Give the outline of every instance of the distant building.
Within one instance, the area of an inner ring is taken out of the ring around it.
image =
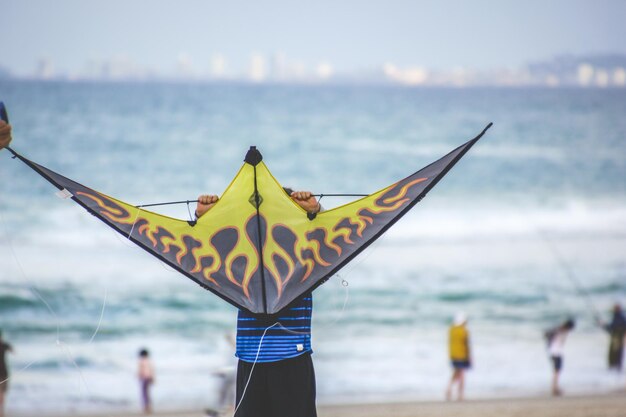
[[[265,59],[261,54],[252,54],[250,61],[250,65],[248,75],[249,73],[249,79],[254,82],[261,82],[265,80],[266,76]]]
[[[176,77],[183,79],[190,79],[195,78],[196,75],[190,55],[185,52],[180,52],[177,58]]]
[[[323,61],[319,63],[316,69],[316,74],[319,80],[325,80],[323,81],[330,79],[332,76],[334,71],[332,65],[328,62]]]
[[[216,79],[222,79],[226,77],[226,61],[224,57],[220,54],[216,54],[211,57],[210,66],[210,77]]]
[[[45,58],[40,60],[37,66],[35,77],[40,79],[47,80],[53,79],[55,75],[54,68],[54,63],[49,59]]]
[[[594,67],[586,63],[578,65],[577,77],[579,86],[587,86],[591,85],[593,79],[594,73]]]
[[[620,67],[621,68],[616,68],[613,73],[613,83],[615,86],[624,87],[626,86],[626,71],[625,69]]]
[[[402,69],[391,63],[386,63],[383,67],[383,73],[387,79],[393,82],[405,85],[413,86],[425,84],[428,79],[429,75],[428,71],[420,67],[413,67]]]

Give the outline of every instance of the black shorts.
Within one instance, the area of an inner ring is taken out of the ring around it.
[[[560,371],[562,367],[562,357],[560,356],[551,356],[552,361],[553,363],[553,367],[556,372]]]
[[[310,352],[296,357],[276,362],[258,363],[253,367],[253,363],[239,360],[237,374],[237,388],[236,403],[239,407],[234,417],[317,417],[315,403],[316,391],[314,370]]]

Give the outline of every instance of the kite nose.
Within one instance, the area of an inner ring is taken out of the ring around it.
[[[262,161],[262,157],[261,153],[257,150],[256,146],[250,146],[250,148],[247,153],[245,157],[244,162],[245,162],[253,166],[255,166]]]

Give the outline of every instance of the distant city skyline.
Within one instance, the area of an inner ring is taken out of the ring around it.
[[[332,80],[348,75],[368,76],[381,73],[402,83],[416,84],[441,78],[472,79],[471,75],[493,72],[516,74],[532,62],[546,62],[557,56],[588,56],[626,53],[626,26],[622,23],[626,12],[626,2],[615,0],[584,1],[578,0],[527,1],[399,0],[361,2],[354,0],[335,2],[320,0],[306,5],[283,0],[269,0],[265,2],[183,0],[175,3],[161,0],[107,1],[58,0],[54,2],[43,0],[14,1],[0,0],[0,37],[3,41],[0,68],[18,77],[81,79],[104,78],[244,79],[259,82],[272,81]],[[619,69],[600,76],[599,84],[621,81]]]
[[[310,68],[300,62],[293,62],[284,54],[278,53],[268,57],[258,53],[251,55],[248,68],[244,72],[232,73],[228,71],[228,61],[223,55],[214,55],[205,69],[194,68],[190,56],[180,55],[176,72],[166,74],[140,68],[124,57],[99,61],[93,60],[86,64],[84,71],[75,73],[59,73],[54,70],[54,63],[49,60],[40,60],[34,72],[25,76],[17,76],[0,71],[0,78],[10,78],[27,80],[68,81],[146,81],[191,82],[230,82],[258,84],[270,83],[285,84],[389,84],[409,86],[427,86],[462,87],[485,86],[518,87],[533,86],[556,87],[565,86],[611,88],[626,88],[626,54],[620,55],[615,54],[583,56],[562,55],[545,61],[530,63],[519,68],[505,68],[481,70],[458,68],[447,70],[435,70],[423,67],[401,67],[389,61],[373,69],[337,73],[330,62],[324,61]]]

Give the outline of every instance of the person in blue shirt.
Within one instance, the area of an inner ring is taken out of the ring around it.
[[[315,399],[316,395],[315,375],[311,355],[312,351],[311,338],[312,295],[308,293],[295,300],[276,315],[256,315],[244,310],[239,310],[237,322],[236,355],[239,359],[237,369],[235,417],[316,417]],[[292,199],[306,211],[313,214],[322,210],[319,203],[310,191],[296,191],[285,189]],[[219,199],[216,195],[199,195],[195,214],[198,219],[212,208]]]

